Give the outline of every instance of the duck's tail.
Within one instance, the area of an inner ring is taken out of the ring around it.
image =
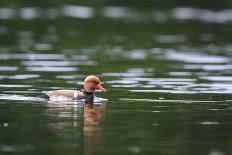
[[[39,95],[38,98],[48,99],[49,101],[50,97],[46,94],[46,91],[42,91],[41,93],[43,93]]]

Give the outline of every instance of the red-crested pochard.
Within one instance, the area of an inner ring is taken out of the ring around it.
[[[87,77],[86,77],[84,81],[84,91],[72,90],[62,90],[46,91],[42,91],[42,95],[38,96],[47,99],[48,99],[51,101],[69,101],[83,99],[89,99],[94,98],[94,91],[97,90],[106,91],[106,89],[102,87],[100,83],[100,79],[97,76],[91,75]]]

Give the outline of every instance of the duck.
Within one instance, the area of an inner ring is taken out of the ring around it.
[[[43,98],[52,101],[71,101],[84,99],[87,100],[93,100],[93,99],[95,96],[95,90],[99,90],[104,92],[108,91],[100,84],[100,78],[94,75],[90,75],[86,77],[84,81],[84,89],[83,91],[77,90],[68,90],[64,89],[60,90],[44,91],[40,92],[43,93],[38,97]]]

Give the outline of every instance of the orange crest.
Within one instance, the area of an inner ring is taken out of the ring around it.
[[[101,83],[100,82],[100,80],[97,76],[93,75],[90,75],[89,77],[88,75],[84,81],[85,83],[88,82],[93,82],[97,84]]]

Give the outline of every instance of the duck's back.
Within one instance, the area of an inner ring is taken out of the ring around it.
[[[77,98],[84,95],[83,92],[75,90],[56,90],[52,91],[42,91],[42,93],[47,94],[45,95],[49,96],[49,100],[54,101],[71,101],[75,98]]]

